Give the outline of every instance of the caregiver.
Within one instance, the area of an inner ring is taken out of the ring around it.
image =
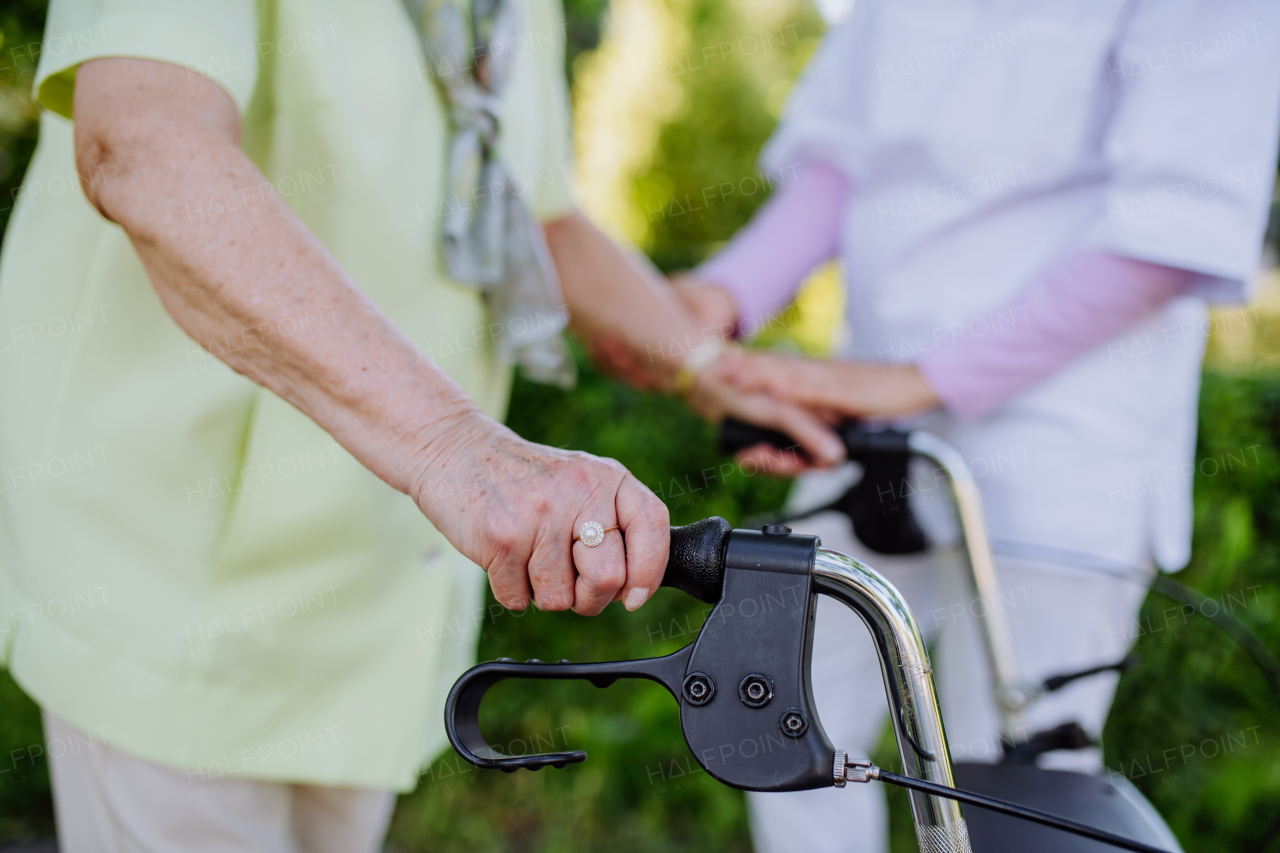
[[[1201,0],[1116,0],[1071,4],[859,0],[847,20],[828,33],[762,158],[770,174],[801,167],[726,249],[677,284],[706,325],[750,326],[788,301],[811,268],[833,256],[841,258],[847,293],[847,336],[837,359],[826,361],[759,353],[722,358],[712,369],[747,390],[764,390],[829,416],[891,418],[937,434],[960,449],[978,479],[992,532],[1022,678],[1032,681],[1123,657],[1149,571],[1179,569],[1190,559],[1192,469],[1199,371],[1206,338],[1206,299],[1241,301],[1256,270],[1273,183],[1280,98],[1280,5],[1258,1],[1224,5]],[[904,592],[937,649],[941,702],[956,759],[996,761],[1001,753],[999,721],[967,591],[939,476],[919,467],[898,488],[912,497],[934,546],[925,556],[876,556],[853,540],[846,519],[827,512],[798,527],[879,567]],[[881,676],[867,633],[850,613],[822,602],[812,669],[816,698],[833,744],[859,757],[876,748],[884,724]],[[750,796],[755,843],[762,852],[884,851],[887,845],[883,799],[877,788]],[[1076,720],[1097,740],[1117,682],[1111,674],[1079,681],[1033,705],[1026,718],[1033,732]],[[792,507],[820,506],[859,475],[849,466],[802,477]],[[1101,769],[1099,750],[1048,753],[1043,766]],[[761,447],[748,453],[785,467],[789,457]]]

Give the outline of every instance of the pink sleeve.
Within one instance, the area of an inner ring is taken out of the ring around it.
[[[726,247],[695,271],[698,277],[721,286],[730,292],[738,308],[740,330],[758,328],[761,318],[787,304],[794,296],[799,286],[813,269],[836,254],[839,242],[840,224],[849,186],[842,172],[825,162],[813,161],[800,166],[795,182],[780,188]]]
[[[1192,272],[1098,252],[1086,252],[1075,255],[1045,273],[1026,290],[999,311],[1016,319],[984,336],[963,338],[951,347],[936,350],[919,362],[920,371],[948,410],[965,421],[983,417],[1020,392],[1036,384],[1149,315],[1198,277]]]

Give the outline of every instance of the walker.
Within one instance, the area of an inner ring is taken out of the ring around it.
[[[724,784],[750,791],[790,791],[880,781],[907,787],[920,853],[1095,853],[1115,848],[1152,853],[1182,853],[1179,843],[1152,806],[1124,778],[1040,769],[1034,759],[1045,751],[1088,745],[1088,739],[1075,723],[1026,737],[1021,711],[1038,697],[1076,679],[1123,666],[1111,663],[1029,685],[1017,677],[1011,630],[997,602],[999,585],[976,485],[959,452],[929,433],[869,429],[851,423],[840,428],[850,457],[867,467],[862,481],[829,507],[848,512],[861,539],[876,551],[901,554],[925,547],[908,505],[868,511],[866,496],[878,481],[902,473],[913,454],[934,461],[951,483],[976,595],[984,604],[983,631],[997,705],[1001,709],[1005,759],[1001,764],[952,764],[924,643],[915,618],[900,593],[874,569],[845,554],[822,548],[817,537],[797,535],[781,524],[765,524],[760,530],[734,529],[723,519],[711,518],[671,530],[670,560],[663,583],[714,606],[695,642],[666,657],[602,663],[520,663],[506,658],[473,667],[456,682],[447,700],[444,723],[452,746],[463,758],[478,767],[506,771],[561,767],[586,760],[585,751],[506,756],[488,744],[479,728],[479,706],[489,687],[506,678],[582,679],[604,688],[620,678],[645,678],[662,684],[678,702],[685,741],[701,768]],[[879,658],[903,772],[891,773],[831,745],[814,708],[809,668],[818,593],[835,598],[854,610],[869,628]],[[786,448],[795,444],[786,436],[729,421],[721,432],[727,451],[767,441]]]

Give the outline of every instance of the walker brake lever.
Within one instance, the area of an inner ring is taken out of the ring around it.
[[[488,744],[480,730],[479,709],[485,693],[498,682],[510,678],[539,679],[579,679],[588,681],[598,688],[608,687],[619,678],[644,678],[659,682],[676,696],[692,646],[670,655],[656,658],[627,661],[573,664],[567,661],[552,664],[534,660],[521,663],[506,658],[478,665],[464,674],[451,691],[446,708],[446,726],[455,750],[467,761],[481,768],[513,772],[521,768],[535,771],[547,766],[559,768],[586,760],[588,754],[582,750],[519,756],[505,755]]]
[[[697,761],[714,778],[736,788],[763,791],[799,790],[832,786],[835,753],[814,710],[809,674],[816,592],[810,578],[818,543],[817,537],[792,535],[784,526],[759,531],[733,530],[724,519],[713,518],[672,529],[671,552],[664,583],[715,605],[694,643],[664,657],[615,662],[581,663],[498,660],[473,667],[456,682],[446,702],[445,723],[450,742],[462,758],[479,767],[506,771],[564,766],[586,760],[583,750],[520,756],[505,755],[486,742],[479,725],[479,709],[486,691],[507,678],[581,679],[603,688],[620,678],[642,678],[661,683],[678,701],[685,740]]]

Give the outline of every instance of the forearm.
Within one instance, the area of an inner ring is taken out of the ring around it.
[[[1023,293],[995,313],[1013,318],[981,337],[960,338],[953,346],[935,351],[919,363],[920,372],[946,407],[963,419],[976,419],[989,413],[1014,396],[1048,377],[1143,319],[1185,288],[1194,276],[1192,272],[1091,251],[1075,255],[1044,274]]]
[[[434,451],[433,437],[443,434],[452,419],[474,413],[474,406],[460,389],[413,346],[362,293],[283,201],[269,191],[270,184],[237,146],[231,117],[211,115],[174,125],[172,113],[114,104],[106,111],[94,99],[110,102],[130,97],[117,82],[94,74],[91,62],[81,69],[76,89],[77,157],[82,174],[94,176],[85,191],[102,214],[122,227],[134,245],[166,310],[186,332],[237,371],[279,394],[322,426],[369,468],[396,488],[409,492]],[[290,337],[273,333],[283,320],[328,315],[339,320]],[[243,206],[239,212],[217,215],[191,214],[234,198]],[[135,81],[135,97],[157,97],[145,72]],[[194,85],[215,86],[199,78]]]
[[[644,355],[645,363],[666,391],[674,388],[674,376],[686,356],[709,337],[724,335],[729,329],[703,328],[689,316],[673,291],[645,258],[620,248],[578,212],[545,223],[548,244],[557,269],[575,333],[590,341],[603,334],[619,336],[631,352]]]
[[[239,116],[229,97],[212,81],[163,62],[112,58],[85,63],[78,70],[74,99],[77,165],[88,200],[129,235],[166,309],[182,328],[227,364],[291,402],[328,432],[377,476],[413,497],[430,522],[464,555],[485,570],[498,601],[518,610],[534,599],[542,608],[594,615],[617,597],[635,610],[660,583],[669,547],[669,516],[664,505],[615,461],[531,444],[488,418],[367,299],[239,150]],[[620,532],[596,549],[572,538],[587,520]],[[283,321],[320,315],[336,319],[299,334],[274,335]],[[228,205],[232,198],[243,202],[236,213],[194,213]]]

